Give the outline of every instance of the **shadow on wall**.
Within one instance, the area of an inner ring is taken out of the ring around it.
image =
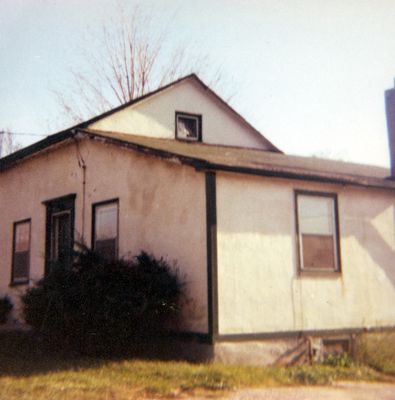
[[[367,252],[373,261],[383,270],[393,287],[395,287],[395,249],[384,239],[382,235],[370,221],[364,221],[364,238],[356,237],[361,246],[367,250]],[[394,209],[392,218],[395,227],[395,212]]]

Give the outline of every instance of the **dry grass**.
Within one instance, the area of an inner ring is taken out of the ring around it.
[[[383,332],[381,333],[368,333],[361,336],[358,342],[358,359],[365,364],[370,366],[381,372],[388,374],[395,375],[395,332]]]

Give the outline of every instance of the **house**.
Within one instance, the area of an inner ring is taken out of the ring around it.
[[[138,253],[141,249],[176,260],[187,278],[188,298],[183,310],[184,342],[198,348],[197,352],[221,361],[266,363],[284,360],[291,354],[319,353],[331,347],[347,348],[359,332],[395,328],[395,89],[389,90],[386,95],[392,169],[286,155],[265,138],[194,75],[190,75],[158,90],[67,130],[57,133],[0,160],[0,296],[8,294],[17,305],[19,294],[42,276],[51,261],[56,260],[69,264],[73,240],[83,240],[105,254],[120,257]]]

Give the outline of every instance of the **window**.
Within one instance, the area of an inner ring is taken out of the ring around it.
[[[30,232],[31,220],[25,220],[18,222],[14,223],[13,232],[13,247],[12,266],[12,270],[11,283],[16,284],[27,283],[29,280],[30,252]]]
[[[92,248],[106,259],[113,260],[118,257],[118,208],[119,204],[118,200],[111,200],[100,203],[93,204],[93,221]]]
[[[327,339],[323,339],[322,341],[323,351],[323,355],[325,358],[331,355],[332,356],[337,356],[346,353],[350,354],[352,347],[350,338],[329,338]]]
[[[181,140],[192,141],[201,141],[201,135],[202,119],[201,115],[188,114],[176,112],[176,138]]]
[[[47,208],[46,237],[46,272],[48,272],[51,265],[56,264],[65,267],[70,267],[72,262],[72,258],[74,242],[74,221],[75,195],[73,194],[44,202]]]
[[[298,241],[299,259],[300,271],[340,271],[339,243],[338,238],[337,203],[337,198],[335,194],[303,192],[296,192],[296,224]]]

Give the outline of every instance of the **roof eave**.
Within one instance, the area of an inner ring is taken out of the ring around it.
[[[33,144],[23,148],[0,159],[0,172],[1,172],[11,167],[17,163],[27,158],[37,154],[44,150],[45,150],[70,138],[72,138],[76,133],[72,130],[66,130],[61,132],[51,135]]]
[[[237,173],[252,175],[305,181],[321,183],[327,183],[341,185],[345,186],[348,185],[360,187],[379,189],[395,191],[395,182],[387,178],[382,179],[347,175],[347,176],[323,174],[324,173],[317,173],[314,171],[290,170],[289,168],[281,168],[268,166],[259,169],[246,167],[223,165],[204,161],[193,165],[200,170],[206,170]]]
[[[206,170],[228,172],[287,179],[343,185],[348,185],[369,188],[381,189],[395,191],[395,181],[392,179],[383,178],[385,179],[349,175],[345,175],[322,173],[315,171],[298,169],[290,167],[282,167],[274,165],[265,165],[260,168],[242,167],[244,166],[218,164],[206,160],[151,147],[144,145],[125,141],[117,138],[113,138],[86,130],[77,129],[59,132],[1,159],[0,160],[0,172],[1,172],[24,160],[71,138],[87,138],[99,140],[134,150],[140,153],[146,154],[168,160],[177,160],[181,163],[191,166],[197,170]]]
[[[324,173],[318,173],[315,171],[304,170],[287,167],[281,167],[272,165],[262,166],[262,168],[254,168],[228,165],[213,163],[203,159],[188,156],[131,142],[126,142],[120,139],[103,136],[95,132],[84,130],[80,133],[94,139],[98,138],[108,143],[120,144],[124,147],[133,149],[138,152],[158,157],[164,159],[176,159],[181,163],[194,167],[196,170],[217,171],[237,173],[252,175],[305,181],[357,186],[361,187],[391,190],[395,191],[395,182],[388,179],[384,179],[349,175],[332,175]]]

